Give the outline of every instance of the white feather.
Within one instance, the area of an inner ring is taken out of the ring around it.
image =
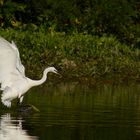
[[[21,62],[20,57],[20,55],[17,47],[14,42],[10,43],[1,37],[0,38],[0,76],[1,90],[3,90],[3,92],[1,98],[3,104],[8,107],[11,107],[11,101],[16,98],[19,98],[21,103],[23,99],[23,96],[31,87],[39,85],[46,81],[47,77],[47,73],[50,72],[57,73],[57,70],[53,67],[46,68],[44,71],[42,79],[38,80],[32,80],[25,76],[25,69]]]

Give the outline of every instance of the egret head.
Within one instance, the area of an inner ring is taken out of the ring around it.
[[[55,69],[57,68],[51,67],[51,72],[58,74],[58,71]]]
[[[56,68],[52,67],[49,67],[44,70],[47,72],[51,72],[57,74],[58,74],[58,70],[57,72]]]

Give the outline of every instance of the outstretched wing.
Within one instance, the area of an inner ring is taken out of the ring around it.
[[[14,51],[15,49],[16,55],[16,66],[20,73],[25,76],[25,68],[21,62],[20,55],[17,47],[15,43],[13,42],[15,41],[12,41],[11,46],[13,49]]]
[[[17,75],[19,75],[19,73],[23,76],[25,76],[24,67],[21,62],[18,49],[17,49],[16,45],[12,42],[12,44],[7,41],[1,37],[0,38],[0,83],[5,86],[2,87],[8,86],[9,86],[9,85],[11,81],[11,75],[14,75],[14,77]]]

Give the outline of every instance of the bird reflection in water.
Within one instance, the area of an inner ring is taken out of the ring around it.
[[[20,118],[16,120],[16,119],[14,120],[9,113],[6,114],[1,116],[0,121],[0,140],[37,140],[39,139],[35,136],[29,136],[26,130],[23,130],[22,125],[23,120]]]

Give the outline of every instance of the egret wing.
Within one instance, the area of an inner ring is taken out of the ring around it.
[[[17,68],[18,71],[24,76],[25,76],[25,69],[21,62],[20,55],[17,47],[15,43],[12,41],[12,43],[10,43],[1,37],[0,38],[0,47],[1,57],[5,57],[7,59],[2,59],[5,61],[1,63],[4,63],[6,61],[7,63],[7,61],[11,64],[10,62],[12,61],[12,65],[13,65],[13,61],[14,63],[14,67]],[[13,59],[9,61],[9,59],[12,59],[10,58],[14,58],[14,61],[13,60]],[[15,65],[16,63],[16,67]]]
[[[15,41],[12,41],[11,46],[13,49],[14,51],[15,49],[17,59],[16,60],[16,66],[18,70],[19,70],[21,74],[25,76],[25,68],[21,62],[20,55],[17,47],[15,43],[13,42]]]
[[[16,56],[14,50],[10,47],[10,43],[8,42],[4,39],[0,37],[0,77],[2,77],[3,73],[8,73],[12,71],[16,68]]]
[[[1,37],[0,38],[0,78],[1,88],[3,88],[10,85],[12,83],[13,73],[15,76],[13,77],[16,77],[16,75],[19,76],[19,72],[23,71],[19,68],[21,67],[17,65],[17,63],[21,63],[22,62],[18,59],[19,55],[15,49],[14,50],[10,43]]]

